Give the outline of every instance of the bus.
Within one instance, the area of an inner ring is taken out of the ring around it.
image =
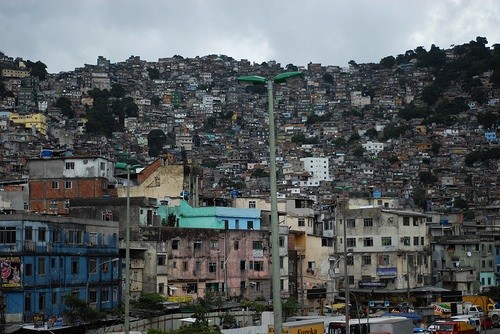
[[[394,334],[404,334],[413,333],[413,323],[411,319],[405,317],[389,316],[380,316],[382,317],[366,318],[358,318],[350,319],[349,324],[351,334],[385,333]],[[345,319],[331,321],[328,326],[328,334],[346,334],[346,326]]]

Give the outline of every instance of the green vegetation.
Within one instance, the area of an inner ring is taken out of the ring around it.
[[[63,297],[64,307],[64,316],[67,320],[69,324],[74,324],[95,322],[101,320],[105,318],[105,313],[100,312],[90,306],[90,303],[80,299],[74,294],[69,294]]]
[[[465,160],[465,165],[469,167],[473,167],[476,163],[481,162],[482,164],[486,164],[487,163],[491,160],[498,160],[500,157],[500,147],[495,147],[493,148],[474,151],[466,155]]]
[[[148,141],[148,152],[149,156],[153,157],[157,157],[162,153],[164,144],[165,144],[167,138],[166,137],[165,133],[161,130],[157,129],[154,129],[149,132],[147,137]]]

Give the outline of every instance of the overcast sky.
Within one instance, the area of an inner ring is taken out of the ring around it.
[[[9,56],[45,62],[49,72],[70,71],[85,64],[95,64],[99,54],[114,62],[123,61],[134,55],[148,61],[156,61],[160,58],[176,55],[191,57],[219,54],[259,62],[274,60],[282,64],[306,65],[311,62],[326,65],[346,66],[351,59],[358,63],[375,62],[388,55],[396,55],[421,45],[428,51],[432,43],[444,49],[473,40],[478,36],[486,37],[490,46],[500,42],[500,0],[253,0],[12,0],[0,0],[0,50]]]

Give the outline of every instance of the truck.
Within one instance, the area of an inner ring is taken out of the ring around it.
[[[325,325],[323,320],[319,319],[313,319],[311,320],[304,320],[285,322],[282,325],[283,334],[299,334],[303,333],[312,334],[324,334],[325,329]],[[268,334],[279,334],[274,332],[274,325],[268,325]]]
[[[493,326],[498,327],[500,326],[500,308],[496,308],[496,304],[495,304],[494,300],[487,296],[481,295],[463,295],[462,298],[463,302],[468,302],[477,305],[481,306],[484,311],[484,315],[492,320]]]
[[[435,334],[477,334],[476,328],[470,324],[464,321],[438,321],[433,324],[433,328],[432,333]]]
[[[371,334],[381,333],[400,334],[404,334],[413,333],[414,327],[412,320],[408,318],[404,317],[389,317],[389,319],[378,321],[374,319],[370,319],[369,329]]]
[[[495,309],[495,303],[492,299],[487,296],[481,295],[463,295],[462,298],[462,302],[480,306],[484,311],[486,316],[489,316],[488,312],[493,309]]]
[[[453,315],[469,315],[478,317],[482,317],[485,315],[484,311],[482,307],[468,302],[437,302],[430,305],[434,310],[434,315],[443,318],[448,318]]]

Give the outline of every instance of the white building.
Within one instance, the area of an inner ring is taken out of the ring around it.
[[[319,186],[321,181],[332,181],[329,172],[329,158],[319,158],[309,157],[307,158],[303,158],[299,159],[303,162],[303,169],[310,173],[310,177],[301,186]]]

